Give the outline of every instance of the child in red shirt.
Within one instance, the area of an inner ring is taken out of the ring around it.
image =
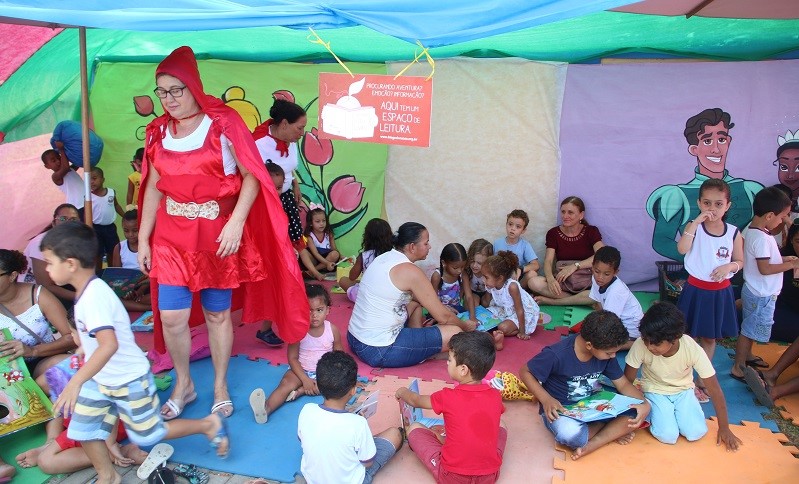
[[[417,408],[433,409],[436,414],[443,414],[446,439],[442,443],[436,433],[420,424],[414,423],[406,430],[410,447],[435,477],[437,483],[463,482],[478,483],[494,483],[498,479],[508,432],[499,419],[504,410],[500,393],[495,389],[481,382],[494,363],[496,353],[493,339],[487,332],[475,332],[454,334],[449,342],[448,373],[459,384],[454,388],[446,388],[429,395],[420,395],[404,387],[397,390],[396,397]]]

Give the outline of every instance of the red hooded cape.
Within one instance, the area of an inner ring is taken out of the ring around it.
[[[287,233],[287,219],[276,191],[261,159],[250,132],[237,112],[215,97],[205,94],[194,54],[190,47],[184,46],[176,49],[159,64],[155,75],[168,74],[181,80],[191,92],[203,112],[213,120],[234,146],[237,159],[260,183],[260,190],[249,213],[244,229],[252,234],[261,257],[251,263],[263,264],[265,280],[242,282],[240,287],[234,291],[233,310],[243,306],[242,322],[259,322],[265,319],[273,321],[277,332],[288,344],[298,342],[306,335],[309,327],[309,308],[299,267]],[[142,169],[142,187],[146,187],[150,162],[155,147],[164,137],[170,121],[180,122],[166,113],[150,123],[146,130],[145,153]],[[152,304],[154,309],[156,351],[162,354],[166,351],[159,317],[157,279],[152,279]],[[199,303],[199,299],[195,293],[190,322],[192,326],[205,323]],[[139,206],[143,206],[145,188],[139,192]]]

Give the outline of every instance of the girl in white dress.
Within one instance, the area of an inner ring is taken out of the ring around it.
[[[531,295],[522,289],[518,281],[511,278],[518,265],[518,257],[511,251],[501,251],[495,255],[488,257],[482,267],[486,288],[491,297],[490,303],[487,309],[497,318],[503,321],[497,326],[497,330],[507,336],[516,336],[520,339],[527,340],[534,331],[538,321],[540,311],[538,306]]]

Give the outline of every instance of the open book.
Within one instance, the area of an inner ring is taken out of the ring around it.
[[[611,418],[615,417],[629,410],[629,405],[642,403],[644,401],[607,391],[600,391],[589,396],[573,404],[563,406],[567,410],[561,414],[583,422],[589,422]]]
[[[475,309],[475,318],[478,323],[476,330],[481,331],[489,331],[497,327],[501,323],[500,319],[494,317],[490,311],[484,307],[478,305]],[[463,320],[469,320],[469,312],[466,311],[458,314],[458,317]]]
[[[378,390],[373,392],[357,407],[351,411],[351,412],[359,415],[367,419],[376,413],[380,391]]]
[[[434,417],[424,417],[422,410],[423,409],[414,407],[402,400],[399,400],[401,423],[402,428],[406,428],[413,423],[418,423],[428,428],[439,425],[441,426],[445,425],[443,419]],[[408,386],[409,390],[416,393],[420,393],[418,379],[414,379]]]
[[[4,355],[0,360],[0,437],[52,419],[53,415],[51,402],[31,376],[22,357],[12,359]],[[0,341],[11,341],[12,337],[9,329],[3,328],[0,332]]]
[[[117,267],[110,267],[103,270],[101,275],[101,279],[106,282],[117,295],[121,298],[137,288],[138,284],[148,279],[139,269],[128,269]]]

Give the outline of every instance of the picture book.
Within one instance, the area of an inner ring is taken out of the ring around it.
[[[630,405],[643,403],[644,401],[607,391],[600,391],[580,400],[578,402],[564,406],[566,411],[561,414],[583,422],[590,422],[605,419],[612,418],[628,410]]]
[[[497,327],[501,323],[500,319],[494,317],[492,313],[489,310],[482,306],[477,306],[475,310],[475,317],[478,323],[477,330],[480,331],[489,331]],[[463,320],[469,320],[469,312],[466,311],[458,314],[458,317]]]
[[[355,408],[352,412],[361,416],[367,419],[376,413],[377,409],[380,391],[378,390],[371,393],[359,406]]]
[[[434,417],[426,417],[424,416],[421,408],[416,408],[401,400],[399,400],[401,422],[402,428],[406,428],[413,423],[419,423],[429,428],[435,426],[443,426],[444,423],[443,419]],[[408,388],[413,392],[420,393],[418,379],[414,379],[409,385]]]
[[[135,290],[139,283],[148,278],[138,269],[128,269],[117,267],[110,267],[103,270],[100,278],[105,281],[120,298]]]
[[[135,332],[150,332],[154,330],[154,316],[152,311],[146,311],[133,322],[131,324],[131,330]]]
[[[53,417],[52,404],[48,398],[30,375],[22,357],[11,359],[7,357],[0,357],[0,437],[49,420]],[[0,335],[3,340],[12,340],[9,329],[2,329]]]

